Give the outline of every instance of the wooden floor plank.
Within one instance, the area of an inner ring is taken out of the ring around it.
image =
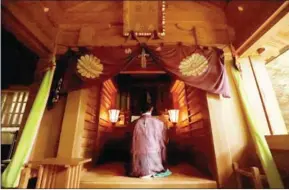
[[[172,175],[164,178],[144,179],[134,178],[125,176],[124,164],[120,162],[115,162],[111,163],[108,163],[98,166],[83,173],[80,184],[80,188],[217,188],[216,181],[207,176],[206,176],[201,173],[196,169],[190,165],[185,163],[179,164],[175,166],[171,166],[168,168],[172,171]]]

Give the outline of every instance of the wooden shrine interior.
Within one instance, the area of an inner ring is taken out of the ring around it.
[[[37,160],[49,157],[69,157],[92,158],[93,162],[85,165],[85,171],[80,181],[80,187],[85,188],[117,187],[124,188],[134,188],[136,183],[139,187],[170,188],[174,187],[193,188],[217,188],[217,181],[220,186],[233,183],[232,178],[231,161],[236,160],[244,164],[249,163],[259,163],[255,156],[255,150],[246,125],[236,90],[233,86],[232,78],[229,73],[230,85],[233,90],[233,99],[226,100],[187,85],[169,75],[156,64],[148,62],[146,70],[138,64],[131,65],[116,76],[106,81],[102,85],[98,85],[72,93],[66,97],[62,97],[52,110],[45,112],[31,156],[29,160]],[[76,50],[81,46],[89,48],[96,46],[120,46],[135,45],[140,42],[123,36],[123,1],[34,1],[26,0],[16,1],[2,0],[2,27],[13,34],[21,42],[40,57],[37,67],[36,73],[43,68],[44,63],[55,50],[57,56],[61,56],[69,48]],[[249,56],[258,48],[246,50],[259,38],[254,32],[268,21],[275,23],[282,17],[288,13],[288,7],[280,12],[272,20],[271,15],[283,5],[284,1],[212,0],[204,1],[174,1],[168,0],[165,5],[165,36],[160,39],[149,39],[149,37],[139,37],[139,41],[151,45],[163,43],[168,44],[175,44],[179,42],[190,45],[215,46],[224,50],[226,56],[230,55],[228,44],[232,43],[241,55],[244,51]],[[123,165],[129,158],[129,146],[132,129],[128,127],[132,116],[139,112],[139,105],[146,96],[146,91],[151,94],[155,110],[154,114],[167,124],[170,135],[170,142],[168,146],[168,159],[174,175],[156,182],[145,182],[125,177]],[[272,45],[273,50],[280,50],[288,38],[281,29],[289,24],[285,21],[279,28],[278,39],[268,38],[258,44]],[[168,121],[168,116],[166,110],[173,107],[180,110],[179,120],[176,132],[172,131],[172,123]],[[114,126],[109,120],[108,109],[115,107],[121,109],[120,120]],[[38,88],[39,79],[35,78],[35,84],[31,85],[31,97],[35,96]],[[259,37],[266,32],[267,27],[258,32]],[[221,113],[226,110],[225,119]],[[225,129],[224,125],[231,126]]]
[[[184,177],[176,180],[176,184],[182,183],[182,179],[186,181],[194,180],[190,177],[203,176],[207,180],[212,180],[215,172],[214,165],[213,147],[211,133],[208,109],[206,101],[206,93],[201,90],[185,85],[182,81],[172,79],[168,75],[164,74],[152,75],[153,74],[138,75],[120,74],[113,79],[106,81],[103,85],[100,95],[100,105],[98,129],[92,124],[98,121],[93,120],[91,106],[88,105],[85,118],[84,131],[82,138],[82,146],[80,150],[80,157],[93,157],[93,166],[88,166],[88,179],[84,180],[83,187],[91,187],[92,184],[98,184],[104,176],[119,176],[114,179],[121,182],[121,178],[125,173],[125,165],[130,161],[130,148],[132,132],[130,125],[132,115],[140,115],[140,110],[135,110],[146,97],[146,92],[150,92],[156,111],[154,115],[164,121],[168,128],[169,142],[167,155],[169,164],[175,173]],[[168,114],[165,110],[169,108],[178,108],[180,111],[176,132],[172,126],[168,119]],[[113,125],[109,120],[108,109],[112,107],[121,108],[120,121]],[[88,100],[89,104],[95,102],[96,98],[93,96]],[[210,187],[214,187],[214,183],[202,181]],[[90,88],[90,94],[94,93],[94,88]],[[195,185],[196,181],[192,181],[190,185]],[[127,182],[123,187],[129,187]],[[114,168],[108,169],[112,164]],[[187,169],[182,168],[185,164]],[[95,181],[98,175],[100,178]],[[200,172],[197,175],[196,171]]]
[[[28,46],[40,55],[47,56],[47,53],[53,51],[53,44],[57,35],[58,51],[60,54],[66,51],[67,46],[86,46],[109,45],[118,45],[123,44],[124,40],[122,36],[123,12],[122,1],[20,1],[16,3],[12,3],[8,1],[2,1],[3,6],[2,10],[4,27],[11,31],[17,31],[16,36]],[[188,43],[196,43],[193,38],[190,30],[193,25],[197,28],[197,40],[200,45],[218,45],[223,46],[231,40],[238,47],[282,4],[282,1],[273,1],[263,2],[262,6],[258,6],[261,1],[211,1],[196,1],[192,2],[188,1],[181,2],[177,1],[168,1],[166,5],[166,35],[162,41],[170,43],[181,41]],[[244,6],[244,12],[238,11],[238,6]],[[43,8],[48,8],[49,11],[45,12]],[[32,35],[36,40],[31,39],[29,35]],[[153,41],[150,43],[157,43],[161,41]],[[231,39],[228,39],[228,34]]]

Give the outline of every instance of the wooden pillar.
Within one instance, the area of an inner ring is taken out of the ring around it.
[[[216,170],[216,176],[215,176],[218,182],[219,188],[223,188],[233,171],[232,170],[232,159],[228,140],[227,136],[226,127],[223,110],[222,98],[218,95],[211,94],[207,93],[207,100],[210,118],[211,124],[211,132],[213,140],[215,160]],[[234,126],[229,126],[232,127]]]
[[[255,81],[258,88],[259,94],[262,101],[264,113],[265,113],[267,121],[269,125],[268,126],[272,134],[276,135],[283,134],[288,134],[287,129],[278,103],[275,92],[272,85],[270,78],[266,69],[265,62],[261,60],[259,56],[254,56],[256,57],[249,57],[250,65],[251,66]]]
[[[87,94],[86,89],[80,89],[82,90],[73,91],[68,94],[66,106],[63,120],[60,138],[59,146],[58,150],[57,157],[76,158],[79,158],[80,139],[84,125],[85,119],[86,104]]]
[[[25,123],[26,123],[28,116],[32,108],[32,106],[38,91],[40,87],[41,81],[42,80],[44,76],[42,72],[43,72],[43,68],[45,68],[49,62],[49,59],[47,58],[40,58],[37,63],[37,66],[34,78],[35,78],[34,82],[29,87],[29,95],[22,121],[17,137],[16,142],[14,146],[17,147],[19,141],[23,131]],[[34,143],[29,159],[30,159],[33,154],[34,149],[36,145],[35,143]],[[14,149],[13,152],[14,155],[16,149]]]
[[[237,87],[239,95],[242,101],[242,105],[246,118],[249,128],[251,136],[254,142],[255,148],[264,170],[270,187],[273,188],[284,188],[280,175],[278,172],[276,165],[273,160],[272,154],[266,141],[263,134],[261,133],[257,127],[256,118],[254,114],[254,112],[252,112],[251,106],[247,98],[248,95],[246,93],[244,89],[244,84],[240,73],[232,66],[231,65],[232,70],[231,71],[234,78],[234,81]]]
[[[28,185],[30,175],[31,171],[31,169],[27,167],[23,168],[21,173],[20,180],[18,187],[20,189],[26,189]]]
[[[121,109],[121,91],[118,91],[116,99],[116,107],[117,109]]]
[[[49,95],[50,90],[55,70],[56,65],[55,60],[49,62],[51,68],[46,71],[38,92],[34,101],[30,112],[26,122],[24,128],[14,155],[11,161],[8,166],[5,170],[2,176],[2,185],[5,187],[16,187],[18,184],[22,165],[26,162],[30,155],[39,128],[40,122],[43,116]],[[23,150],[27,150],[24,153]]]
[[[242,74],[242,79],[244,84],[244,88],[246,92],[247,96],[253,112],[255,113],[257,126],[259,131],[263,134],[265,135],[269,135],[270,133],[269,126],[264,111],[257,84],[256,83],[253,71],[250,64],[248,57],[243,57],[245,58],[241,58],[238,60],[240,64],[242,71],[241,76]]]
[[[231,65],[230,57],[226,56],[226,60],[225,64],[230,88],[231,96],[230,98],[224,98],[218,95],[207,93],[207,102],[209,114],[211,129],[212,140],[214,148],[215,160],[216,168],[216,177],[218,184],[220,188],[236,188],[237,183],[233,177],[232,163],[235,162],[241,163],[243,165],[247,165],[250,159],[255,156],[252,141],[241,105],[241,101],[234,83],[232,75],[229,71]]]
[[[233,167],[234,173],[236,178],[237,186],[238,189],[242,189],[242,178],[239,172],[238,173],[239,165],[237,163],[233,163]]]

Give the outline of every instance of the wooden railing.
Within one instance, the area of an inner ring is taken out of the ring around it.
[[[79,188],[81,173],[83,164],[91,161],[91,159],[70,158],[49,158],[39,161],[32,161],[25,165],[25,166],[21,173],[20,182],[18,188],[27,188],[29,179],[33,177],[37,177],[36,188],[46,188],[50,189],[55,188]]]
[[[245,169],[240,169],[238,164],[237,163],[233,163],[233,169],[236,177],[237,183],[237,188],[241,188],[240,189],[244,188],[242,182],[242,176],[245,176],[251,179],[253,183],[254,188],[258,189],[262,189],[263,188],[263,184],[262,181],[266,180],[266,176],[261,174],[260,173],[259,169],[256,167],[250,167],[249,171],[248,171]]]

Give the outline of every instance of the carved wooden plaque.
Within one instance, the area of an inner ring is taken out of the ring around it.
[[[141,1],[137,0],[139,1],[124,1],[123,4],[123,12],[124,10],[123,17],[124,24],[123,31],[124,36],[128,36],[130,31],[134,31],[136,36],[149,36],[151,35],[153,31],[157,31],[161,36],[165,36],[165,2],[163,1]]]

